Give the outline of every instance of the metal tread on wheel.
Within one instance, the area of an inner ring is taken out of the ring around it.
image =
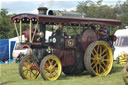
[[[60,77],[62,70],[61,62],[60,62],[59,58],[54,55],[49,55],[45,56],[41,62],[40,67],[40,71],[41,75],[44,80],[56,80]]]
[[[84,58],[84,63],[86,68],[89,72],[91,75],[92,76],[103,76],[101,75],[105,76],[106,75],[111,71],[113,62],[113,58],[112,51],[110,47],[106,42],[102,41],[96,41],[92,43],[91,43],[88,47],[85,53]]]

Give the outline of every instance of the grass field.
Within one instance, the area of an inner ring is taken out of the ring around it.
[[[108,76],[101,76],[91,77],[88,72],[84,72],[82,75],[76,76],[67,76],[62,73],[62,74],[58,80],[54,81],[44,81],[40,75],[37,79],[33,80],[23,80],[20,76],[18,70],[18,64],[1,64],[0,67],[1,71],[0,76],[0,80],[2,83],[2,85],[125,85],[122,78],[122,72],[121,72],[123,68],[123,65],[120,65],[115,62],[114,63],[113,68],[111,72]]]

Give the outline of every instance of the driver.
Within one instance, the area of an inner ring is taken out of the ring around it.
[[[102,26],[100,30],[98,30],[98,33],[100,36],[99,40],[107,41],[107,39],[110,34],[110,32],[106,25],[103,26],[103,28]]]

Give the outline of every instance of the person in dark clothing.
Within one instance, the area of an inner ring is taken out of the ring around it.
[[[98,33],[100,36],[99,40],[107,41],[108,36],[110,35],[110,31],[109,30],[106,26],[105,24],[102,28],[101,26],[101,28],[98,32]]]
[[[20,51],[20,53],[17,57],[16,59],[16,63],[20,62],[23,57],[23,55]]]

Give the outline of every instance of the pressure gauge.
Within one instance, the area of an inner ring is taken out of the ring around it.
[[[53,38],[53,43],[56,43],[56,38]]]
[[[50,39],[50,43],[51,42],[54,40]]]

